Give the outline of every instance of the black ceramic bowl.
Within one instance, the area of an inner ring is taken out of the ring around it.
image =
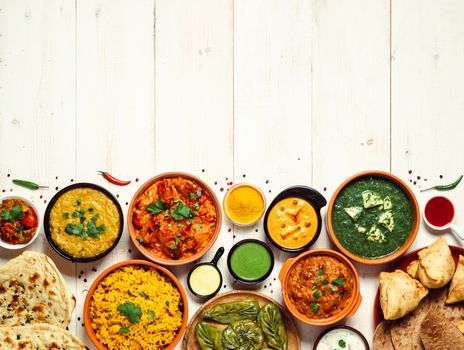
[[[122,210],[120,205],[116,198],[106,189],[98,185],[90,183],[76,183],[64,188],[55,194],[47,206],[44,217],[44,225],[45,235],[49,243],[56,252],[62,257],[68,260],[81,263],[95,261],[107,255],[118,243],[122,234],[124,226],[124,219]],[[49,223],[51,210],[58,199],[65,193],[75,188],[91,188],[105,194],[116,206],[119,216],[119,231],[116,238],[108,249],[101,253],[95,256],[86,258],[78,258],[61,249],[54,241],[51,236],[50,224]]]
[[[233,278],[242,283],[246,285],[251,285],[258,284],[262,282],[268,278],[272,272],[274,267],[274,257],[273,253],[271,249],[265,242],[255,239],[245,239],[234,244],[228,254],[227,263],[228,269]],[[231,264],[231,260],[232,256],[236,249],[247,243],[255,243],[265,248],[268,253],[270,257],[270,266],[266,274],[259,278],[251,280],[244,279],[236,274],[232,268]]]
[[[266,211],[264,218],[264,229],[267,239],[277,248],[285,252],[296,253],[304,251],[311,247],[318,238],[320,234],[322,226],[321,210],[327,203],[326,199],[316,190],[312,188],[304,186],[293,186],[284,190],[277,195],[271,203]],[[316,211],[318,223],[316,231],[313,238],[306,244],[300,247],[294,248],[290,248],[282,246],[274,241],[268,230],[268,217],[273,207],[282,200],[291,197],[300,198],[306,201],[312,205]]]
[[[366,339],[362,333],[356,329],[349,326],[343,325],[339,325],[327,329],[320,334],[316,340],[313,347],[313,350],[317,350],[318,345],[324,335],[336,329],[346,329],[358,335],[362,341],[364,345],[366,350],[370,350],[369,344],[368,343]]]

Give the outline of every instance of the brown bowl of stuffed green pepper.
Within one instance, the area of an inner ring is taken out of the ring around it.
[[[182,347],[183,350],[200,350],[211,345],[215,348],[225,348],[230,349],[239,348],[238,341],[246,341],[249,348],[260,348],[301,350],[299,336],[293,320],[279,304],[271,298],[263,294],[252,291],[238,290],[220,294],[206,302],[193,316],[187,328]]]

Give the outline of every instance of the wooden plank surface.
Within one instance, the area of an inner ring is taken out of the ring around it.
[[[200,177],[206,181],[218,196],[221,202],[225,192],[220,189],[225,187],[226,178],[231,178],[233,174],[233,12],[232,1],[205,0],[190,2],[179,0],[157,0],[155,12],[156,21],[155,42],[156,91],[155,95],[156,107],[156,173],[170,171],[184,171]],[[226,254],[232,243],[231,225],[224,220],[219,238],[210,251],[203,257],[201,261],[211,260],[217,249],[223,245],[226,249]],[[230,290],[233,284],[227,272],[226,255],[219,262],[219,267],[224,273],[224,291]],[[192,265],[172,269],[186,287],[186,276]],[[200,305],[197,300],[192,299],[191,294],[187,290],[190,317]]]
[[[329,200],[334,190],[349,174],[368,169],[390,170],[413,186],[421,204],[438,192],[419,193],[419,186],[454,180],[463,171],[464,161],[460,153],[464,146],[460,133],[464,126],[463,71],[464,51],[464,4],[457,0],[349,0],[218,0],[146,0],[50,1],[0,0],[0,151],[0,194],[20,194],[32,199],[43,213],[48,201],[61,188],[73,182],[88,181],[103,185],[117,196],[125,213],[132,196],[143,182],[158,173],[173,170],[187,171],[206,180],[221,200],[231,182],[251,181],[262,188],[269,202],[283,189],[294,184],[311,185]],[[73,265],[56,256],[42,236],[30,249],[46,252],[56,261],[79,302],[70,328],[93,350],[82,326],[82,306],[87,288],[101,269],[117,261],[139,257],[125,232],[120,244],[109,256],[96,263]],[[370,341],[373,333],[372,310],[379,269],[359,266],[363,302],[357,314],[344,322],[361,330]],[[211,258],[217,248],[224,245],[227,253],[234,242],[249,237],[264,238],[262,223],[247,229],[237,229],[225,219],[220,237],[203,261]],[[273,275],[258,289],[281,302],[280,287],[277,277],[281,263],[289,256],[275,251],[277,262]],[[11,185],[11,178],[27,178],[50,186],[49,190],[33,192]],[[303,348],[310,349],[321,328],[299,325]],[[102,169],[133,181],[127,188],[111,185],[96,173]],[[422,226],[413,248],[424,246],[437,237]],[[448,194],[456,202],[458,214],[464,210],[463,186]],[[225,291],[237,287],[229,276],[224,256],[220,265],[225,277]],[[172,269],[184,283],[190,266]],[[315,247],[331,246],[324,229]],[[1,249],[0,258],[2,263],[18,254]],[[191,316],[200,305],[190,298]]]
[[[390,10],[388,2],[365,0],[353,2],[322,1],[314,1],[313,69],[312,110],[312,151],[313,157],[312,170],[314,187],[322,190],[328,201],[338,186],[348,177],[357,172],[371,169],[388,171],[390,164],[390,139],[389,54],[390,40],[389,36]],[[371,316],[375,292],[377,288],[377,273],[385,267],[364,266],[360,264],[355,264],[361,279],[361,293],[363,300],[359,310],[354,317],[346,319],[346,323],[362,331],[368,340],[372,339],[373,329]],[[325,229],[315,246],[326,247],[332,246]],[[319,333],[319,328],[312,328],[308,340],[313,343]]]

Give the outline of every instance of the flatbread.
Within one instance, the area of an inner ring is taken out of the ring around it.
[[[85,350],[86,348],[73,334],[57,326],[46,324],[35,324],[37,325],[12,327],[0,327],[0,349],[5,350],[21,349],[24,350],[57,350],[61,349],[72,350]]]
[[[44,254],[30,251],[25,252],[0,267],[0,305],[5,306],[0,308],[0,326],[22,326],[40,323],[52,324],[65,329],[69,324],[76,301],[53,261]]]
[[[388,321],[382,321],[376,328],[375,333],[374,331],[373,346],[373,350],[395,350],[394,345],[393,347],[390,329],[391,323]]]
[[[425,350],[464,350],[464,336],[450,320],[445,317],[440,311],[433,307],[430,307],[420,327],[420,337],[424,346]]]
[[[425,316],[430,306],[430,304],[426,301],[431,299],[425,299],[419,304],[418,308],[411,313],[404,317],[400,319],[393,321],[391,327],[391,335],[392,343],[395,349],[414,350],[422,350],[424,349],[418,333],[414,333],[414,330],[417,324],[421,325],[420,324]]]

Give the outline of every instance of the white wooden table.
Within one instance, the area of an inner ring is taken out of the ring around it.
[[[263,188],[269,200],[289,185],[304,184],[320,190],[328,200],[335,189],[349,174],[368,169],[388,170],[404,179],[415,189],[421,205],[434,192],[418,193],[419,184],[453,180],[464,171],[464,2],[460,0],[47,0],[0,0],[0,194],[21,194],[34,200],[43,214],[46,204],[57,190],[73,182],[87,181],[101,184],[117,196],[125,212],[136,189],[151,176],[169,170],[187,171],[207,180],[221,200],[228,182],[250,181]],[[131,243],[126,228],[122,240],[110,255],[94,264],[73,264],[55,255],[43,235],[29,248],[49,254],[60,268],[78,300],[70,329],[93,350],[82,326],[82,310],[87,288],[102,269],[118,261],[140,257]],[[355,316],[344,321],[362,331],[370,341],[373,333],[373,307],[378,272],[386,267],[359,266],[363,303]],[[262,223],[250,229],[236,229],[225,220],[219,239],[204,259],[210,259],[218,247],[224,246],[227,251],[234,242],[249,237],[264,238]],[[281,263],[289,256],[278,252],[276,269],[260,290],[281,302],[280,285],[276,279]],[[298,324],[304,350],[309,349],[322,329]],[[34,192],[12,185],[11,178],[32,179],[51,188]],[[114,187],[96,174],[99,169],[133,181],[128,187]],[[464,225],[464,185],[447,194],[457,202],[458,224]],[[436,238],[422,226],[412,249],[425,246]],[[314,247],[330,247],[325,229]],[[0,263],[20,253],[0,250]],[[172,269],[183,283],[189,267]],[[229,275],[225,273],[225,291],[234,288]],[[190,316],[199,306],[190,299]],[[457,244],[450,235],[447,242]],[[224,257],[220,266],[226,270]]]

